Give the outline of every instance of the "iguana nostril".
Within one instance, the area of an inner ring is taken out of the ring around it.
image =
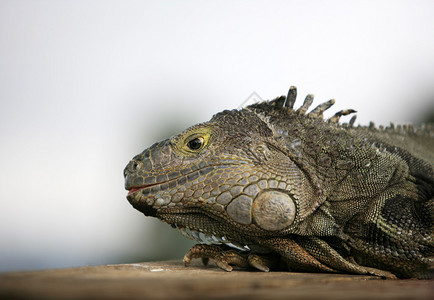
[[[130,161],[130,162],[127,167],[128,172],[133,173],[134,173],[140,170],[140,169],[142,165],[141,163],[135,160],[134,160]]]

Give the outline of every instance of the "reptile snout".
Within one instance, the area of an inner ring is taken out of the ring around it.
[[[150,154],[148,149],[147,149],[141,153],[133,158],[127,165],[124,170],[125,185],[125,189],[129,190],[134,187],[138,186],[143,185],[143,171],[150,170],[152,167],[152,163],[149,158]]]
[[[172,154],[168,146],[168,141],[166,140],[155,144],[138,155],[135,156],[127,165],[124,170],[125,185],[125,189],[129,190],[154,184],[161,180],[158,175],[160,175],[160,170],[170,163]]]
[[[128,190],[132,188],[134,186],[133,179],[137,173],[141,168],[142,164],[141,162],[135,159],[132,159],[127,165],[124,170],[125,185],[125,189]]]

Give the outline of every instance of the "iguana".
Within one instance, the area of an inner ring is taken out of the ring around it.
[[[333,99],[308,112],[313,100],[313,95],[308,95],[299,109],[293,109],[296,97],[296,87],[291,87],[287,95],[235,110],[226,110],[213,116],[210,121],[193,126],[177,135],[153,145],[133,158],[124,170],[125,187],[129,192],[127,198],[132,206],[146,215],[156,217],[178,229],[185,235],[200,242],[189,250],[183,260],[187,267],[192,258],[202,258],[205,265],[210,257],[222,270],[231,271],[232,265],[244,268],[251,267],[262,271],[277,270],[363,274],[369,274],[389,278],[431,278],[433,274],[434,256],[434,128],[431,124],[416,129],[409,125],[377,128],[372,122],[369,126],[354,126],[354,117],[346,124],[339,123],[340,117],[356,112],[350,109],[340,111],[326,121],[322,113],[335,103]]]

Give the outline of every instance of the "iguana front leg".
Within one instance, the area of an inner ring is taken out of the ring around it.
[[[209,258],[213,259],[218,267],[226,271],[232,271],[231,265],[243,268],[247,268],[252,267],[264,272],[268,272],[270,268],[274,268],[278,266],[278,262],[279,258],[275,255],[268,255],[266,254],[260,255],[252,253],[244,253],[229,249],[225,246],[200,244],[195,244],[186,254],[183,260],[185,266],[189,266],[192,259],[197,258],[201,258],[205,266],[208,262]]]
[[[332,248],[329,244],[317,237],[304,236],[302,237],[297,237],[296,241],[285,238],[274,238],[261,240],[261,244],[268,247],[281,255],[288,264],[288,268],[299,271],[330,272],[336,273],[340,272],[364,275],[373,275],[394,280],[396,276],[387,271],[361,266],[356,263],[352,257],[344,258],[339,252]]]
[[[311,272],[328,272],[337,273],[338,271],[329,267],[321,262],[292,239],[280,237],[273,238],[263,239],[258,242],[262,245],[266,247],[279,254],[283,259],[287,266],[288,270]]]
[[[270,238],[261,240],[259,243],[272,251],[272,254],[260,254],[239,252],[222,245],[215,245],[197,244],[190,249],[184,257],[184,265],[188,266],[193,258],[202,258],[203,264],[207,264],[209,258],[213,259],[218,267],[226,271],[232,271],[231,265],[237,266],[243,268],[253,267],[262,271],[268,272],[270,268],[275,268],[279,267],[296,271],[317,272],[331,272],[336,273],[337,271],[323,264],[293,240],[286,238]]]

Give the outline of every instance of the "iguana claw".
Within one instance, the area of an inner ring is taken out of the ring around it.
[[[185,255],[183,260],[186,267],[188,267],[192,259],[197,258],[201,258],[205,266],[208,262],[209,258],[213,259],[218,267],[229,272],[233,270],[230,264],[241,267],[248,267],[249,263],[247,257],[244,255],[242,255],[233,250],[226,250],[219,246],[215,245],[197,244],[190,249]]]
[[[195,258],[201,258],[204,265],[208,263],[209,258],[213,259],[218,267],[223,270],[229,272],[233,269],[231,265],[243,268],[247,268],[251,267],[264,272],[268,272],[270,268],[266,265],[273,265],[273,260],[254,254],[246,254],[237,252],[234,250],[227,250],[222,246],[201,244],[197,244],[190,249],[185,255],[183,260],[186,267],[190,265],[191,260]]]
[[[264,272],[269,272],[269,268],[264,258],[260,256],[254,254],[250,254],[248,257],[249,265],[252,266],[257,269]]]

